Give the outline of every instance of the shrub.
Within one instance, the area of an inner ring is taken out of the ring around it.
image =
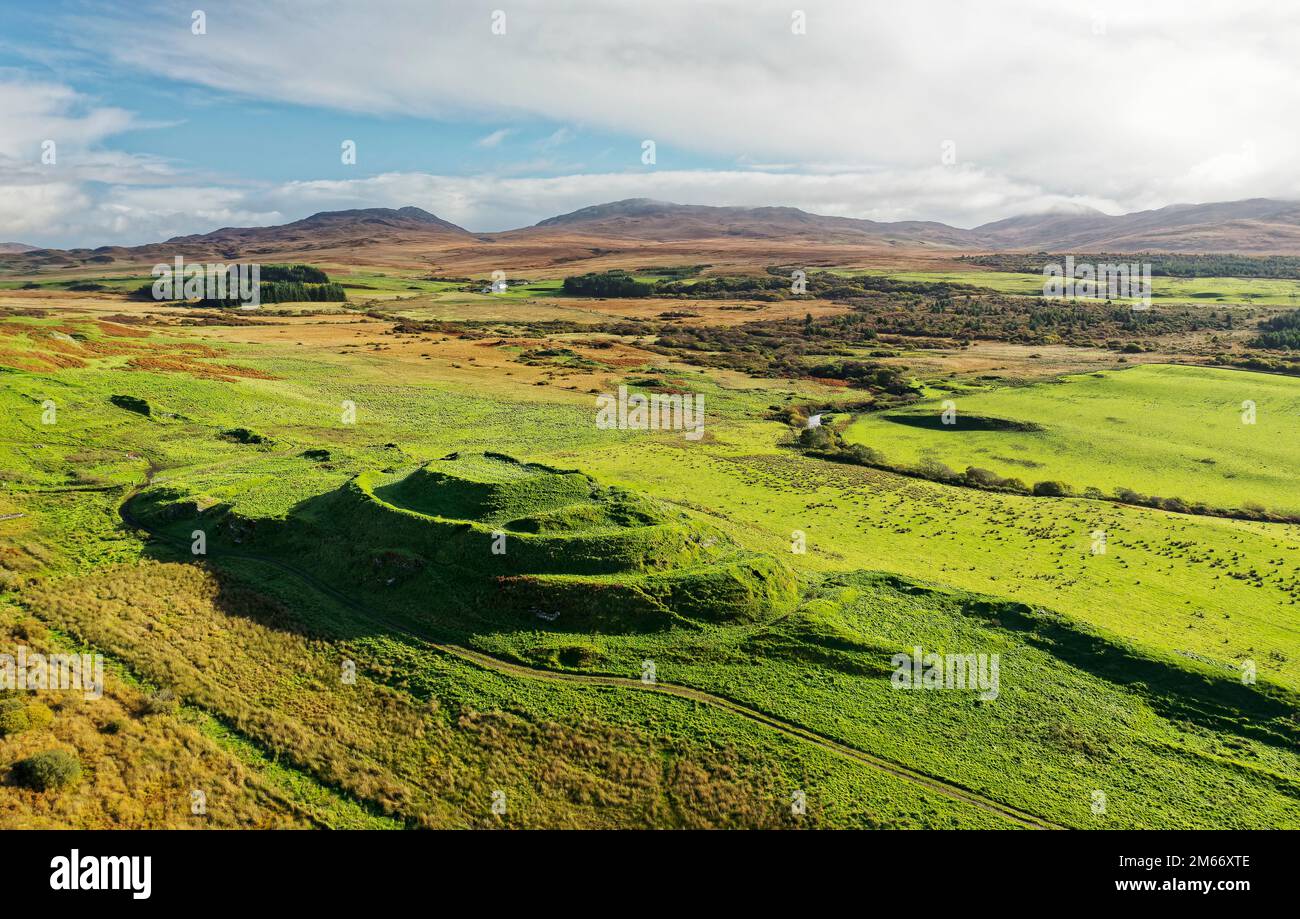
[[[950,482],[960,479],[960,475],[948,466],[939,461],[927,456],[917,464],[915,472],[921,477],[937,481]]]
[[[980,467],[968,466],[964,475],[967,482],[975,486],[989,488],[1001,485],[1003,481],[1001,477],[992,471]]]
[[[49,707],[39,702],[33,702],[26,707],[29,730],[39,730],[47,728],[51,725],[54,719],[54,713]]]
[[[244,427],[230,429],[222,432],[221,437],[224,439],[243,444],[254,444],[258,445],[270,443],[270,438]]]
[[[792,405],[772,407],[771,419],[783,422],[788,425],[804,428],[807,423],[807,416],[799,407]]]
[[[145,703],[144,710],[145,715],[168,715],[175,714],[179,708],[179,704],[173,692],[167,688],[163,688],[149,695]]]
[[[37,701],[25,702],[20,698],[11,696],[0,700],[0,736],[15,734],[28,730],[47,728],[52,722],[55,714],[45,705]]]
[[[828,450],[836,447],[836,439],[831,431],[821,426],[801,431],[798,438],[799,445],[804,448],[816,450]]]
[[[41,752],[16,763],[13,769],[15,778],[23,785],[37,791],[44,791],[71,786],[79,780],[82,772],[80,763],[76,756],[66,750],[54,749]]]
[[[857,462],[867,465],[883,465],[886,461],[884,454],[872,447],[862,444],[851,444],[845,450]]]
[[[27,708],[19,698],[6,698],[0,701],[0,736],[20,733],[28,728],[30,724]]]
[[[1068,496],[1071,492],[1069,486],[1064,483],[1053,480],[1048,480],[1035,483],[1032,490],[1033,495],[1038,496],[1046,496],[1059,497]]]

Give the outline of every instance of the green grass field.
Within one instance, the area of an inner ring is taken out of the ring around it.
[[[431,294],[437,299],[462,300],[474,301],[483,298],[520,299],[555,296],[563,283],[560,279],[539,280],[524,284],[511,284],[503,291],[485,294],[480,291],[491,279],[480,278],[470,283],[474,291],[461,290],[468,285],[460,282],[429,280],[415,272],[379,272],[352,269],[331,273],[331,279],[343,285],[353,299],[408,297]]]
[[[846,440],[880,449],[892,465],[912,465],[931,457],[959,471],[973,465],[1031,483],[1054,479],[1071,485],[1077,494],[1090,486],[1111,495],[1118,487],[1225,508],[1260,506],[1286,515],[1300,514],[1300,495],[1295,486],[1295,470],[1300,467],[1300,441],[1292,430],[1300,409],[1300,379],[1199,367],[1150,365],[1070,377],[1057,381],[955,396],[955,424],[941,424],[942,398],[897,411],[859,417],[845,431]],[[1032,423],[1040,430],[996,430],[982,419],[999,419]]]

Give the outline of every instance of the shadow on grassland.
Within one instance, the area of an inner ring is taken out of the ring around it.
[[[957,413],[950,424],[944,422],[942,412],[929,413],[883,414],[877,417],[892,423],[928,430],[942,431],[946,433],[968,431],[1018,433],[1040,433],[1047,429],[1038,423],[962,413]]]

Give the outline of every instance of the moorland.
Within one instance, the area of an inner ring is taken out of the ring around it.
[[[0,702],[0,825],[30,827],[572,827],[1239,828],[1300,827],[1300,443],[1292,434],[1300,403],[1299,280],[1294,255],[1155,255],[1152,303],[1042,297],[1042,260],[1114,250],[1118,230],[1051,224],[1045,254],[1007,253],[1028,226],[1002,227],[1002,249],[924,226],[899,240],[781,214],[677,212],[628,203],[483,238],[415,209],[333,212],[283,227],[231,230],[134,249],[18,251],[0,259],[0,648],[99,652],[108,664],[103,700],[49,690]],[[151,265],[174,257],[280,265],[283,288],[257,308],[147,296]],[[898,691],[894,658],[914,651],[998,656],[999,690]],[[704,400],[704,433],[596,424],[598,397],[619,392]],[[21,764],[55,750],[75,760],[79,773],[57,787],[31,788]]]

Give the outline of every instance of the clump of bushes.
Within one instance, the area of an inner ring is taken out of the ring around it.
[[[0,736],[12,735],[28,730],[46,728],[52,723],[54,716],[52,711],[42,703],[34,701],[26,702],[16,697],[0,698]]]
[[[179,710],[179,703],[171,689],[163,688],[150,694],[145,703],[143,712],[147,715],[173,715]]]
[[[795,440],[799,447],[814,455],[840,462],[888,469],[886,458],[881,452],[867,445],[846,443],[839,432],[827,426],[820,426],[802,430]]]
[[[563,292],[572,296],[611,297],[647,297],[654,293],[655,288],[653,284],[638,280],[624,271],[615,270],[601,273],[590,273],[579,276],[565,277],[563,284]]]
[[[1032,490],[1032,494],[1036,496],[1059,497],[1065,497],[1073,493],[1071,489],[1067,484],[1054,480],[1048,480],[1035,483]]]
[[[0,735],[7,735],[19,733],[28,728],[28,720],[25,707],[19,699],[7,698],[0,701]]]
[[[1257,502],[1247,501],[1240,508],[1228,509],[1208,506],[1201,502],[1188,502],[1178,497],[1164,497],[1152,495],[1145,495],[1128,488],[1117,488],[1113,498],[1108,499],[1121,503],[1165,510],[1170,512],[1270,522],[1300,523],[1300,516],[1280,514],[1268,510]]]
[[[1255,347],[1277,350],[1300,350],[1300,310],[1294,310],[1266,320],[1259,325],[1260,334],[1250,343]]]
[[[1013,492],[1019,494],[1029,494],[1030,490],[1021,479],[1010,477],[1003,477],[989,470],[980,467],[968,466],[963,476],[965,484],[972,487]]]
[[[813,451],[831,451],[840,449],[844,444],[842,437],[836,431],[824,426],[802,429],[797,438],[797,442],[800,447]]]
[[[221,438],[243,444],[251,444],[258,445],[270,443],[270,438],[253,431],[247,428],[241,427],[222,431]]]
[[[857,360],[844,360],[813,365],[807,368],[807,374],[815,377],[842,380],[854,388],[878,390],[897,396],[919,396],[920,389],[907,378],[906,372],[902,368]]]
[[[960,482],[962,476],[950,467],[932,457],[925,457],[919,461],[913,469],[913,473],[920,477],[935,481],[955,483]]]
[[[21,785],[42,792],[71,786],[81,779],[82,770],[80,762],[74,754],[62,749],[52,749],[35,754],[15,764],[13,768],[14,777]]]

